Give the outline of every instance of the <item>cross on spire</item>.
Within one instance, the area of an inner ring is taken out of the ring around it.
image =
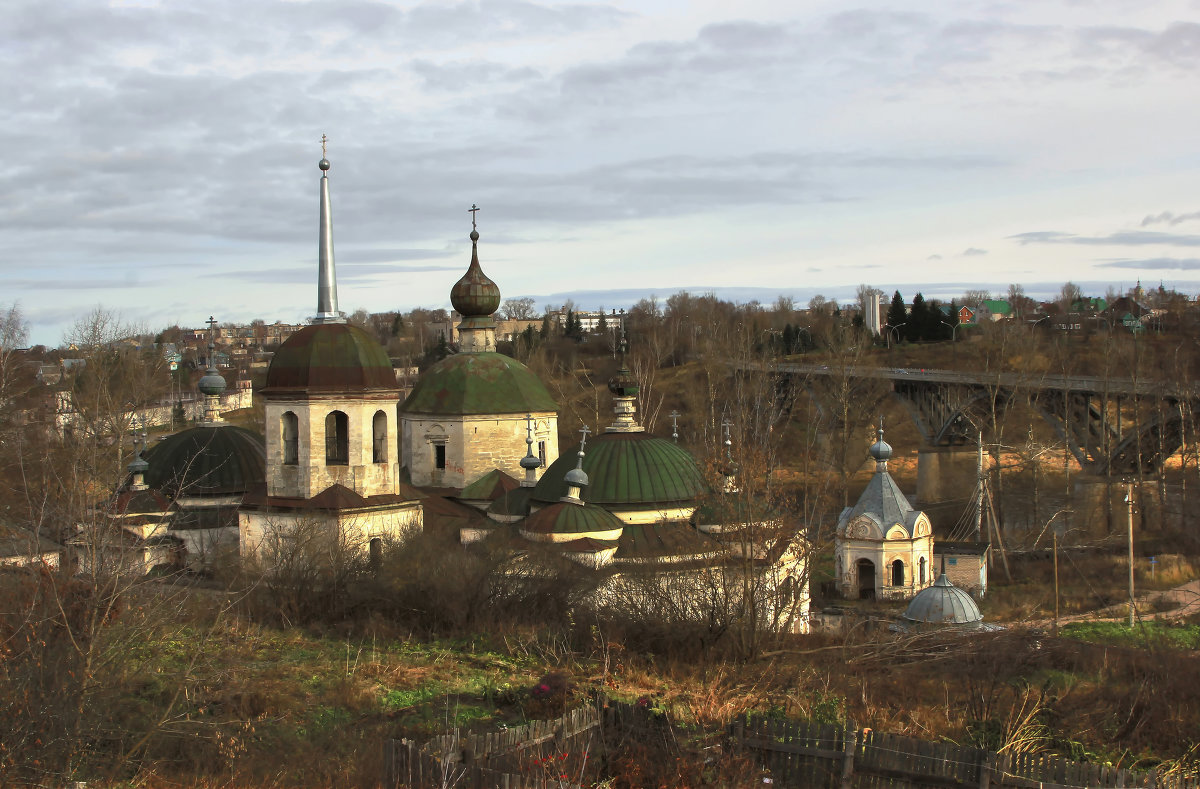
[[[322,134],[321,142],[322,148],[322,157],[327,159],[327,152],[326,148],[327,144],[327,136],[324,134]]]
[[[472,229],[475,230],[477,229],[476,224],[476,213],[480,210],[477,205],[473,203],[470,209],[468,209],[468,212],[472,213]]]
[[[677,420],[681,415],[677,410],[673,410],[668,416],[672,419],[672,436],[675,443],[678,443]]]
[[[582,434],[580,449],[581,454],[583,452],[586,444],[587,436],[592,432],[586,424],[581,427],[579,432]]]

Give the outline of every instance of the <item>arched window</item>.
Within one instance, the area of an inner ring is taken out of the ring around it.
[[[904,564],[902,560],[897,559],[892,564],[892,586],[904,586]]]
[[[372,455],[374,463],[382,463],[387,462],[387,418],[385,412],[381,410],[375,413],[372,424],[373,430],[373,450]]]
[[[326,460],[327,465],[347,465],[349,460],[348,443],[348,416],[342,411],[332,411],[327,416],[325,422]]]
[[[281,426],[283,453],[283,463],[287,465],[298,465],[298,416],[293,412],[289,411],[282,414]]]
[[[921,557],[919,561],[919,581],[920,585],[924,585],[926,583],[927,561],[925,557]]]

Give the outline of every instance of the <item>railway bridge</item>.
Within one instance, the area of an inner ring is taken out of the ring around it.
[[[885,379],[912,417],[924,442],[918,453],[918,499],[925,502],[942,500],[942,478],[962,475],[966,463],[973,479],[977,439],[1020,398],[1030,403],[1056,431],[1088,477],[1096,481],[1157,474],[1167,459],[1182,447],[1187,426],[1200,414],[1200,394],[1154,381],[1123,378],[1012,373],[971,373],[945,370],[857,366],[832,368],[813,364],[777,364],[771,368],[793,386],[803,386],[821,376]]]

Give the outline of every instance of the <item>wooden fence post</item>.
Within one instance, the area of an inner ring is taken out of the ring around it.
[[[854,770],[854,760],[858,733],[857,729],[847,728],[844,740],[844,749],[840,789],[851,789]]]
[[[992,755],[987,751],[980,751],[979,776],[979,789],[989,789],[990,787],[993,765]]]

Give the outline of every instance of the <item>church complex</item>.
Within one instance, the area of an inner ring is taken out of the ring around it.
[[[700,582],[722,567],[750,568],[773,626],[803,633],[809,626],[808,563],[802,525],[772,512],[722,504],[738,494],[737,469],[730,458],[720,481],[707,481],[697,460],[674,441],[652,435],[637,420],[637,382],[623,363],[608,385],[613,398],[613,420],[593,437],[584,425],[578,445],[560,453],[557,405],[542,382],[520,362],[497,351],[495,314],[501,303],[500,289],[482,270],[476,221],[472,219],[470,264],[450,292],[460,320],[457,351],[425,371],[403,400],[387,352],[370,334],[348,323],[338,308],[328,159],[321,158],[317,315],[277,348],[260,394],[265,407],[263,438],[223,421],[218,402],[227,385],[212,366],[198,385],[207,402],[203,421],[158,443],[134,459],[128,483],[110,507],[109,518],[148,567],[165,561],[197,570],[240,559],[270,571],[304,535],[325,535],[378,561],[389,544],[431,528],[452,531],[465,551],[498,536],[529,551],[548,551],[596,576],[597,600],[618,593],[632,577],[669,574]],[[844,595],[908,599],[932,584],[932,540],[928,517],[912,508],[885,469],[890,452],[881,431],[871,453],[879,468],[857,505],[843,513],[836,532],[837,585]]]

